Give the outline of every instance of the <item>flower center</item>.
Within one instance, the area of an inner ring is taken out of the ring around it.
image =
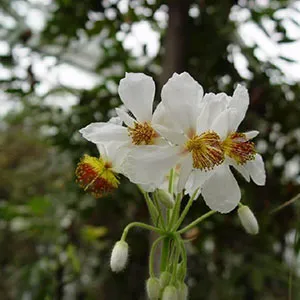
[[[111,162],[106,162],[101,158],[92,157],[88,155],[84,155],[84,156],[78,164],[75,172],[79,185],[86,191],[92,194],[95,198],[99,198],[111,192],[118,187],[119,181],[114,173],[111,169]]]
[[[248,140],[247,139],[245,134],[243,133],[239,133],[235,132],[230,134],[229,134],[225,140],[223,141],[222,145],[225,155],[233,159],[238,163],[236,164],[244,164],[248,161],[254,159],[256,153],[254,143]]]
[[[128,134],[132,139],[132,143],[135,145],[149,145],[154,144],[154,140],[158,135],[148,122],[141,123],[135,122],[133,127],[128,127]]]
[[[213,132],[205,132],[200,135],[196,135],[186,142],[185,146],[188,151],[192,153],[193,163],[193,167],[197,169],[206,170],[210,170],[215,166],[221,164],[224,160],[224,154],[221,146],[221,142],[220,138],[217,133]]]

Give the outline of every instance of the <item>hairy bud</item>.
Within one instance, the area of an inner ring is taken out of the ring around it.
[[[163,292],[162,299],[163,300],[178,300],[178,298],[177,289],[173,286],[170,285],[166,287]]]
[[[156,194],[158,198],[159,201],[166,207],[170,209],[173,208],[174,204],[174,200],[172,195],[169,193],[163,190],[159,189]]]
[[[176,300],[187,300],[188,298],[188,288],[186,284],[182,282],[182,283],[179,284],[178,289],[178,299]]]
[[[161,287],[158,279],[154,277],[152,277],[147,280],[146,285],[147,294],[150,300],[158,300],[160,296],[160,293]]]
[[[241,222],[247,233],[254,235],[258,234],[259,230],[259,226],[256,218],[253,213],[248,206],[242,205],[238,210],[238,215]]]
[[[159,279],[161,287],[163,288],[167,286],[169,283],[171,279],[171,273],[166,271],[164,272],[162,272]]]
[[[128,259],[128,244],[124,241],[118,241],[114,246],[113,250],[112,251],[110,262],[110,265],[113,272],[119,272],[125,269]]]

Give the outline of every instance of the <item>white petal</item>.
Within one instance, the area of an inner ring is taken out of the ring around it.
[[[153,185],[157,188],[163,183],[164,177],[168,174],[170,169],[176,164],[179,158],[179,147],[170,147],[172,146],[163,147],[149,145],[145,146],[138,146],[133,149],[128,155],[122,167],[123,172],[133,183],[140,184]]]
[[[183,190],[186,183],[192,171],[193,167],[193,160],[191,155],[187,155],[182,161],[180,171],[179,178],[177,186],[177,192],[179,193]]]
[[[250,174],[250,176],[255,183],[260,186],[265,185],[266,178],[266,174],[263,160],[260,154],[256,154],[255,157],[255,159],[247,162],[245,166]]]
[[[108,122],[116,125],[122,125],[122,121],[119,116],[117,117],[111,117]]]
[[[204,105],[206,105],[208,106],[210,111],[209,114],[209,120],[208,118],[209,125],[211,125],[217,116],[223,111],[227,108],[229,100],[230,97],[224,93],[220,93],[216,94],[212,93],[207,93],[209,94],[205,94],[203,100]]]
[[[168,111],[162,102],[160,102],[157,106],[153,114],[152,121],[152,125],[156,125],[155,124],[166,127],[166,128],[173,129],[177,128],[171,119],[169,111]]]
[[[202,107],[201,105],[200,113],[197,119],[197,131],[196,129],[197,134],[200,134],[208,130],[211,124],[209,124],[210,110],[210,105],[203,105]]]
[[[131,111],[134,115],[138,121],[142,122],[146,121],[150,122],[152,118],[152,112],[153,102],[155,90],[155,84],[152,78],[144,74],[140,73],[126,73],[125,78],[121,80],[118,89],[120,97],[127,109]]]
[[[199,193],[201,190],[201,188],[206,180],[207,180],[213,175],[214,171],[215,170],[209,171],[193,170],[193,171],[187,181],[185,188],[187,192],[190,196],[199,188]]]
[[[231,165],[244,177],[247,182],[250,182],[250,175],[248,169],[244,166],[246,165],[241,165],[236,163],[235,160],[227,158],[225,159],[229,161],[230,161],[230,165]]]
[[[213,123],[211,127],[211,130],[215,131],[219,135],[221,139],[225,139],[230,132],[231,131],[230,129],[232,121],[233,120],[235,120],[236,116],[237,115],[235,110],[231,109],[227,109],[218,115],[218,116]]]
[[[244,132],[245,135],[247,140],[250,140],[256,137],[259,133],[259,131],[253,130],[252,131]]]
[[[233,126],[232,131],[236,131],[238,127],[244,118],[249,105],[249,95],[247,89],[243,86],[239,84],[236,88],[228,107],[236,109],[237,113],[237,117]]]
[[[118,108],[116,108],[116,112],[119,117],[127,126],[132,127],[134,126],[135,120],[130,116],[129,115],[125,110]]]
[[[124,142],[128,142],[130,141],[127,130],[126,128],[112,123],[99,122],[97,123],[92,123],[87,126],[86,127],[79,130],[79,131],[85,139],[94,143],[106,143],[112,141]]]
[[[169,129],[163,126],[157,125],[153,125],[153,127],[161,136],[165,138],[172,143],[176,145],[181,145],[185,143],[187,139],[182,133],[179,133]]]
[[[122,165],[125,158],[126,156],[127,158],[128,153],[131,149],[132,148],[118,142],[107,142],[109,143],[101,144],[96,144],[100,154],[103,158],[104,160],[112,163],[112,167],[114,171],[118,173],[122,173],[121,166]]]
[[[184,132],[190,131],[191,129],[196,130],[196,126],[197,118],[199,114],[200,104],[203,94],[203,88],[187,73],[185,72],[180,74],[174,73],[173,75],[164,86],[162,90],[162,100],[164,105],[170,112],[173,122],[177,123],[181,127]]]
[[[205,201],[208,206],[213,210],[223,213],[227,213],[233,210],[238,204],[241,198],[241,194],[240,189],[235,178],[230,170],[228,165],[223,165],[218,167],[217,167],[214,173],[204,184],[202,190],[202,194]]]

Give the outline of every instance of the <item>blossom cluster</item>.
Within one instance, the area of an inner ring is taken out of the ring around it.
[[[222,93],[204,93],[202,86],[193,79],[187,72],[179,74],[175,73],[162,88],[161,101],[153,112],[153,104],[155,93],[155,84],[152,78],[142,73],[128,73],[120,82],[118,91],[123,105],[116,109],[117,116],[106,122],[92,123],[79,131],[84,138],[96,144],[100,154],[100,158],[91,157],[87,155],[83,157],[77,168],[76,173],[80,185],[95,196],[100,197],[118,187],[119,183],[118,174],[123,174],[132,182],[138,185],[146,192],[152,192],[158,189],[164,189],[171,170],[176,178],[176,193],[184,192],[191,195],[195,193],[202,194],[204,200],[211,210],[223,213],[227,213],[233,210],[241,200],[241,193],[237,182],[231,171],[232,166],[249,182],[251,178],[257,185],[265,185],[265,172],[264,165],[261,155],[257,153],[252,139],[257,136],[258,131],[239,132],[238,127],[243,120],[249,105],[249,96],[246,88],[241,85],[237,86],[232,96]]]

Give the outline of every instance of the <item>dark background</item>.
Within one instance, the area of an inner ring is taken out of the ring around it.
[[[285,300],[300,299],[299,265],[297,261],[300,245],[298,236],[299,222],[299,205],[296,200],[275,213],[271,211],[299,194],[300,172],[300,115],[299,84],[277,66],[285,65],[285,70],[298,70],[288,51],[264,58],[260,54],[269,39],[278,50],[283,45],[294,45],[296,37],[290,34],[289,28],[300,32],[300,13],[298,1],[274,0],[270,1],[190,0],[149,1],[141,0],[117,1],[91,0],[79,1],[63,0],[0,0],[0,7],[0,104],[2,116],[0,126],[0,300],[23,299],[48,300],[53,299],[100,300],[115,299],[145,299],[145,281],[148,276],[147,263],[149,234],[140,230],[130,232],[128,240],[130,247],[130,263],[123,273],[116,275],[109,270],[109,258],[112,245],[119,239],[125,225],[133,220],[148,221],[148,216],[144,202],[136,187],[124,179],[118,191],[109,197],[97,200],[83,193],[75,183],[74,170],[79,159],[85,152],[97,156],[96,147],[81,138],[77,130],[93,121],[107,121],[113,114],[113,108],[120,104],[117,87],[125,72],[143,72],[154,77],[159,91],[173,72],[188,71],[208,91],[232,93],[236,83],[241,82],[247,85],[252,102],[241,130],[257,129],[261,132],[255,143],[266,161],[267,181],[265,188],[247,183],[237,174],[243,193],[242,201],[252,208],[260,222],[260,234],[254,237],[246,234],[240,224],[235,211],[227,215],[216,215],[188,234],[194,238],[189,245],[189,269],[187,281],[190,288],[190,299],[223,300]],[[147,22],[158,36],[159,50],[150,56],[149,45],[133,46],[134,50],[124,47],[124,40],[140,21]],[[246,43],[239,29],[244,22],[252,22],[257,29],[248,35],[264,34],[263,43]],[[208,210],[204,202],[199,199],[187,217],[190,221]],[[44,15],[44,26],[31,26],[40,20],[27,12],[33,9],[35,13]]]

